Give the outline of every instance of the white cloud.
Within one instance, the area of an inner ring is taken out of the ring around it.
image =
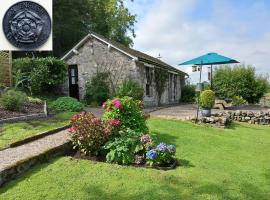
[[[190,16],[199,0],[155,0],[150,7],[142,20],[137,24],[137,28],[135,42],[135,48],[157,57],[160,52],[163,60],[174,66],[189,59],[196,57],[209,52],[216,52],[236,59],[244,63],[254,65],[259,73],[265,73],[269,72],[268,63],[270,56],[270,31],[268,32],[264,29],[260,29],[260,23],[268,23],[267,21],[257,22],[256,19],[261,20],[266,19],[270,21],[270,15],[259,1],[246,11],[248,15],[241,10],[234,9],[232,5],[225,3],[228,1],[213,1],[212,12],[211,18],[204,20],[192,20]],[[179,68],[191,74],[191,68],[182,66]],[[197,75],[192,75],[193,82],[197,81]],[[244,17],[251,15],[250,19],[245,20]],[[205,80],[208,76],[204,75]]]

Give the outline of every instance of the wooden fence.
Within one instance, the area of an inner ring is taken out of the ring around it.
[[[12,62],[11,53],[7,52],[0,52],[0,86],[1,84],[7,87],[11,87],[12,85],[12,77],[11,72]]]

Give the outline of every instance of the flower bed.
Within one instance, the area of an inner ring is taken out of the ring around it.
[[[90,113],[83,113],[75,115],[71,120],[72,127],[69,129],[71,136],[71,140],[74,148],[77,152],[74,157],[77,158],[88,159],[98,161],[105,161],[109,163],[114,163],[122,165],[131,165],[143,167],[151,167],[159,169],[171,169],[175,167],[177,162],[174,157],[175,153],[175,147],[172,145],[168,145],[161,143],[155,147],[155,142],[152,138],[148,128],[146,125],[146,120],[150,116],[142,111],[143,103],[130,97],[125,97],[123,98],[116,98],[112,100],[109,100],[102,105],[105,110],[105,112],[101,120]]]
[[[44,112],[44,108],[43,104],[28,104],[23,107],[22,111],[11,111],[7,110],[0,106],[0,119],[7,119],[16,117],[20,117],[35,114],[39,114]]]

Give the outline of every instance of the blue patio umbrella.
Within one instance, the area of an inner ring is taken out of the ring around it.
[[[239,62],[233,59],[220,55],[216,53],[208,53],[208,54],[198,57],[180,64],[178,65],[197,65],[201,66],[206,65],[211,65],[211,89],[212,87],[212,70],[213,72],[212,66],[215,65],[224,64],[228,64],[239,63]],[[201,82],[201,71],[200,73],[200,84]]]
[[[228,64],[239,63],[239,62],[233,59],[220,55],[216,53],[208,53],[208,54],[198,57],[180,64],[178,65],[196,65],[200,66],[200,84],[201,84],[202,66],[205,65],[211,65],[211,89],[212,87],[212,70],[213,72],[212,66],[215,65],[224,64]],[[198,119],[199,106],[198,104],[197,114],[197,118],[196,122]]]
[[[220,55],[216,53],[208,53],[208,54],[201,56],[185,62],[178,65],[213,65],[226,64],[239,63],[239,62],[233,59]]]

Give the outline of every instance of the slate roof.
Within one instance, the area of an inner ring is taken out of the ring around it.
[[[189,75],[184,72],[168,64],[157,58],[151,56],[144,53],[131,48],[125,46],[119,43],[108,39],[103,36],[96,33],[91,32],[91,34],[90,32],[87,38],[87,36],[76,45],[73,49],[76,49],[83,45],[88,39],[91,35],[92,36],[105,42],[130,55],[136,58],[140,61],[145,62],[151,64],[153,64],[166,69],[170,71],[172,71],[179,74],[187,75]],[[69,52],[62,58],[63,60],[67,58],[73,51],[72,50]]]

